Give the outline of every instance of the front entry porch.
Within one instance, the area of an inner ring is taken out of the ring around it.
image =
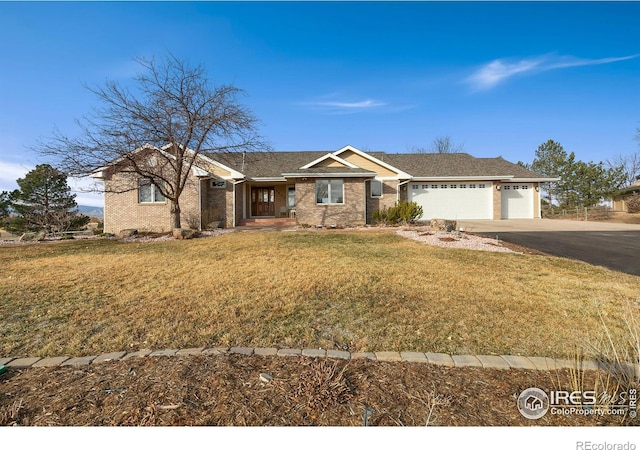
[[[295,219],[295,209],[296,201],[295,184],[283,182],[263,183],[254,183],[247,183],[246,188],[243,221],[251,219],[278,218]]]
[[[295,227],[297,223],[295,218],[257,218],[245,219],[240,222],[239,226],[243,227],[252,228],[272,228],[277,229],[290,228]]]

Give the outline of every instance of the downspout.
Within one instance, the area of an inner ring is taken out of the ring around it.
[[[199,223],[199,231],[202,231],[202,201],[203,203],[202,194],[202,186],[203,180],[201,179],[197,179],[199,180],[198,187],[198,203]]]
[[[410,179],[405,181],[397,184],[397,192],[396,194],[397,198],[397,202],[401,201],[400,200],[400,187],[403,185],[413,181]],[[407,194],[407,201],[409,200]]]
[[[234,180],[233,185],[233,197],[232,201],[233,209],[233,226],[235,229],[237,223],[236,219],[236,185],[243,183],[243,182],[247,180],[242,180],[235,182]]]
[[[367,179],[365,179],[363,182],[364,190],[363,188],[364,198],[364,220],[365,226],[367,223],[368,212],[367,203],[367,190],[366,185],[367,187],[367,182],[371,180]]]

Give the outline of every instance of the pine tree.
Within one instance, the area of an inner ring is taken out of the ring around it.
[[[74,220],[77,224],[78,215],[75,209],[77,205],[75,197],[67,183],[67,175],[47,164],[38,165],[23,178],[16,180],[19,188],[11,193],[11,206],[15,213],[22,217],[25,229],[32,231],[44,231],[49,232],[66,230]]]

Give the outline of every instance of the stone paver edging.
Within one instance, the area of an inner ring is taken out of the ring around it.
[[[224,347],[208,348],[194,348],[157,350],[141,350],[129,353],[123,352],[113,352],[94,356],[72,357],[67,356],[40,358],[36,357],[25,357],[21,358],[9,357],[0,358],[0,364],[15,370],[43,367],[94,365],[114,361],[143,357],[182,357],[200,355],[235,355],[271,357],[291,357],[302,356],[314,358],[353,359],[366,359],[377,361],[424,363],[458,368],[467,367],[500,369],[551,370],[570,368],[586,370],[608,369],[603,365],[594,360],[580,361],[542,357],[530,357],[511,355],[452,355],[441,353],[403,352],[388,351],[372,352],[358,352],[352,353],[344,351],[318,349],[266,348],[234,347],[228,348]],[[640,365],[636,370],[640,372]]]

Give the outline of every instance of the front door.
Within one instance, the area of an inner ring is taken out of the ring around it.
[[[275,187],[251,187],[251,213],[253,217],[266,216],[275,216]]]

